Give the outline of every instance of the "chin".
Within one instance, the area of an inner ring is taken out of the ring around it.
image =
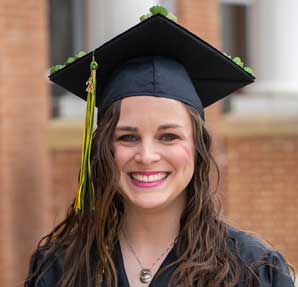
[[[134,207],[138,209],[147,210],[147,211],[152,210],[160,210],[168,206],[170,204],[166,201],[154,200],[133,200],[135,201],[130,201],[130,204]]]
[[[178,196],[173,198],[173,197],[166,196],[166,194],[159,194],[155,193],[153,194],[145,194],[133,196],[126,196],[127,203],[128,203],[131,208],[135,208],[140,210],[149,211],[157,211],[162,210],[168,208],[173,205],[175,205],[180,197],[178,194]]]

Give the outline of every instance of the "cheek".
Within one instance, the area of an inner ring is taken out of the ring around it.
[[[182,160],[186,161],[193,160],[194,156],[194,148],[193,144],[188,143],[190,142],[185,142],[180,145],[179,149],[176,150],[178,156],[178,153]]]
[[[194,158],[194,144],[192,143],[186,142],[188,143],[184,143],[182,146],[183,149],[185,153],[186,157],[190,158]]]
[[[173,162],[178,168],[193,167],[194,159],[194,147],[192,144],[186,143],[182,143],[182,144],[178,146],[173,149],[171,158]]]
[[[179,164],[178,176],[179,180],[179,186],[184,190],[191,180],[193,176],[194,172],[194,148],[191,144],[186,144],[181,146],[180,157],[180,162],[176,164]]]
[[[132,158],[133,154],[132,150],[122,146],[118,145],[114,145],[114,154],[115,160],[119,169],[121,170],[125,163],[129,161]]]

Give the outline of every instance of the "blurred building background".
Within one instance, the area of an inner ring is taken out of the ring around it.
[[[0,227],[0,286],[21,286],[28,267],[28,261],[40,238],[62,219],[76,191],[80,159],[83,116],[85,105],[83,101],[50,84],[47,79],[48,67],[65,61],[67,57],[83,50],[88,51],[137,23],[140,15],[145,14],[153,4],[162,4],[177,15],[179,23],[228,54],[240,56],[248,66],[253,67],[258,81],[250,87],[239,91],[223,101],[207,109],[207,122],[214,139],[214,152],[221,169],[221,180],[220,191],[228,221],[239,227],[256,233],[266,239],[282,252],[291,263],[298,268],[298,189],[298,53],[298,35],[296,31],[298,15],[298,0],[163,0],[157,1],[121,0],[63,0],[16,1],[0,0]]]

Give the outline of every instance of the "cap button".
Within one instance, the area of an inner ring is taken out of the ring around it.
[[[97,70],[98,68],[98,63],[96,61],[92,61],[90,65],[90,69],[93,70]]]

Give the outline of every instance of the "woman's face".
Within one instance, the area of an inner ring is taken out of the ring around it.
[[[191,119],[183,104],[180,102],[172,99],[148,96],[135,96],[122,99],[120,117],[115,132],[114,143],[115,159],[120,172],[120,186],[127,203],[130,206],[145,209],[162,209],[183,199],[183,191],[191,180],[194,170],[194,145]]]

